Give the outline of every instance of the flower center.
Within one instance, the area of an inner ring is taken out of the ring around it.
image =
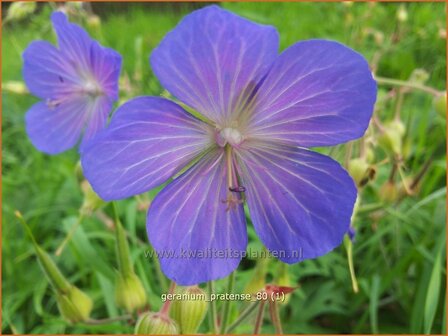
[[[98,84],[93,80],[87,80],[84,84],[82,90],[83,88],[83,92],[93,97],[95,97],[100,95],[103,93],[102,90]]]
[[[221,147],[225,147],[226,144],[229,144],[231,146],[237,146],[242,143],[244,139],[242,135],[237,129],[229,127],[226,127],[219,131],[216,135],[216,140],[217,144]]]

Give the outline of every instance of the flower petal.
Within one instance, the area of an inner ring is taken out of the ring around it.
[[[69,22],[65,14],[59,11],[57,11],[52,14],[51,19],[58,38],[59,51],[71,62],[75,63],[83,70],[87,71],[90,67],[90,52],[93,41],[84,29],[77,25]]]
[[[171,279],[180,285],[192,285],[224,277],[231,273],[238,265],[246,249],[247,243],[247,235],[244,211],[242,205],[226,210],[227,205],[223,201],[227,197],[226,178],[226,168],[223,151],[219,149],[209,153],[194,166],[167,186],[159,193],[150,206],[147,218],[147,229],[149,240],[158,254],[163,272]]]
[[[112,49],[104,47],[94,41],[91,46],[90,57],[90,64],[92,75],[99,84],[106,95],[113,101],[118,100],[119,90],[119,78],[121,70],[122,59],[121,55]]]
[[[51,44],[45,41],[36,41],[31,43],[23,53],[24,64],[23,67],[23,76],[28,89],[36,96],[43,99],[51,98],[56,99],[71,93],[77,87],[82,85],[79,77],[73,65],[66,59],[62,53]]]
[[[320,256],[329,252],[341,243],[344,235],[348,230],[354,205],[356,199],[357,191],[353,181],[346,171],[335,161],[328,157],[305,149],[260,146],[256,149],[250,150],[239,155],[243,184],[246,188],[247,200],[252,220],[256,231],[262,241],[268,249],[275,252],[280,260],[291,263]]]
[[[84,149],[89,142],[91,140],[95,137],[97,133],[106,127],[109,114],[112,109],[113,102],[107,95],[103,95],[90,100],[89,111],[87,114],[88,118],[80,147],[80,152]]]
[[[26,124],[26,130],[29,137],[34,146],[41,151],[50,154],[58,154],[75,146],[78,141],[85,124],[86,116],[90,105],[88,99],[82,98],[69,99],[62,102],[58,106],[51,107],[44,102],[40,102],[33,105],[27,113],[25,118]]]
[[[162,183],[172,176],[209,147],[211,138],[208,132],[208,126],[188,113],[178,105],[164,98],[152,97],[140,97],[129,101],[117,109],[108,128],[97,135],[82,151],[82,163],[85,175],[96,192],[105,200],[121,199],[144,192]]]
[[[184,18],[173,31],[167,34],[160,44],[153,52],[150,59],[152,68],[164,87],[182,101],[215,122],[221,122],[245,100],[249,97],[257,83],[277,56],[278,44],[278,34],[274,27],[256,24],[235,15],[217,6],[209,6],[192,13]]]
[[[276,60],[253,99],[253,113],[250,125],[250,132],[252,137],[275,140],[305,147],[335,145],[363,136],[372,114],[376,97],[376,84],[366,61],[361,55],[343,45],[336,42],[321,40],[311,40],[297,43],[286,50]]]

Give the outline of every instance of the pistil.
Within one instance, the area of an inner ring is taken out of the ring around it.
[[[245,190],[244,187],[238,186],[238,181],[234,165],[232,153],[232,147],[228,143],[225,147],[226,160],[227,170],[227,198],[222,202],[227,203],[226,211],[236,208],[238,204],[242,204],[244,201],[234,194],[235,190]]]

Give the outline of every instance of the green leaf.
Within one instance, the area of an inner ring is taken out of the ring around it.
[[[437,309],[439,300],[441,283],[441,269],[442,249],[440,249],[435,259],[433,268],[431,273],[431,277],[429,283],[426,297],[424,315],[424,334],[430,334],[434,321],[435,316]]]
[[[380,282],[380,278],[378,274],[375,274],[372,279],[372,282],[370,290],[370,295],[369,293],[370,299],[369,309],[371,329],[373,334],[377,334],[379,333],[378,322],[378,306],[379,300]]]

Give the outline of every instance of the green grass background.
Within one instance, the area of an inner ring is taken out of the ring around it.
[[[406,175],[414,176],[431,155],[433,160],[418,193],[397,204],[380,201],[380,189],[389,174],[390,164],[379,165],[376,179],[363,189],[361,209],[355,220],[357,232],[353,258],[361,291],[355,295],[352,290],[344,246],[323,257],[287,267],[292,284],[301,286],[292,295],[288,304],[281,306],[282,322],[286,333],[445,333],[446,329],[445,204],[445,120],[434,112],[432,98],[426,93],[412,91],[405,96],[401,115],[407,127],[406,141],[409,153],[405,158]],[[78,156],[76,149],[57,156],[48,156],[37,151],[30,143],[24,130],[24,115],[37,98],[4,91],[2,99],[2,333],[132,333],[134,326],[118,322],[99,326],[69,325],[59,316],[54,296],[36,261],[31,243],[13,215],[16,209],[23,213],[37,239],[52,254],[73,225],[83,198],[75,172]],[[280,33],[281,50],[303,38],[329,38],[347,44],[361,53],[371,62],[380,51],[377,74],[385,77],[407,80],[415,69],[423,69],[430,75],[426,84],[441,91],[445,89],[446,58],[445,51],[445,3],[374,4],[370,3],[223,3],[223,7],[257,22],[274,25]],[[124,60],[121,102],[138,95],[159,95],[164,91],[148,65],[148,55],[163,37],[183,16],[203,4],[118,4],[96,3],[91,8],[101,19],[101,27],[88,29],[102,44],[120,51]],[[115,266],[114,235],[96,216],[86,218],[61,256],[54,258],[67,277],[94,298],[93,318],[101,318],[120,315],[112,296]],[[22,52],[31,41],[37,39],[56,41],[48,18],[53,7],[43,3],[33,15],[21,21],[4,24],[2,38],[2,82],[21,81]],[[161,306],[160,295],[164,290],[155,274],[153,261],[144,258],[144,251],[148,249],[145,228],[145,211],[138,211],[136,198],[118,202],[120,216],[131,237],[131,251],[137,272],[143,281],[153,310]],[[244,260],[237,274],[235,292],[242,292],[253,274],[254,260]],[[397,101],[391,99],[375,112],[382,122],[392,119]],[[339,146],[330,153],[343,162],[347,147]],[[260,249],[261,245],[250,225],[250,248]],[[273,280],[280,263],[270,260],[268,281]],[[254,321],[249,320],[237,329],[237,333],[251,333]],[[245,304],[233,303],[230,319],[234,320]],[[407,11],[407,21],[399,22],[396,16],[400,7]],[[383,148],[375,147],[375,155],[378,162],[386,157]],[[270,333],[274,331],[267,314],[263,332]],[[87,27],[88,21],[80,15],[73,15],[72,19]],[[217,281],[216,290],[225,291],[225,281]],[[380,86],[380,96],[385,96],[391,87]],[[206,321],[200,331],[209,331]],[[110,208],[103,209],[110,216]]]

